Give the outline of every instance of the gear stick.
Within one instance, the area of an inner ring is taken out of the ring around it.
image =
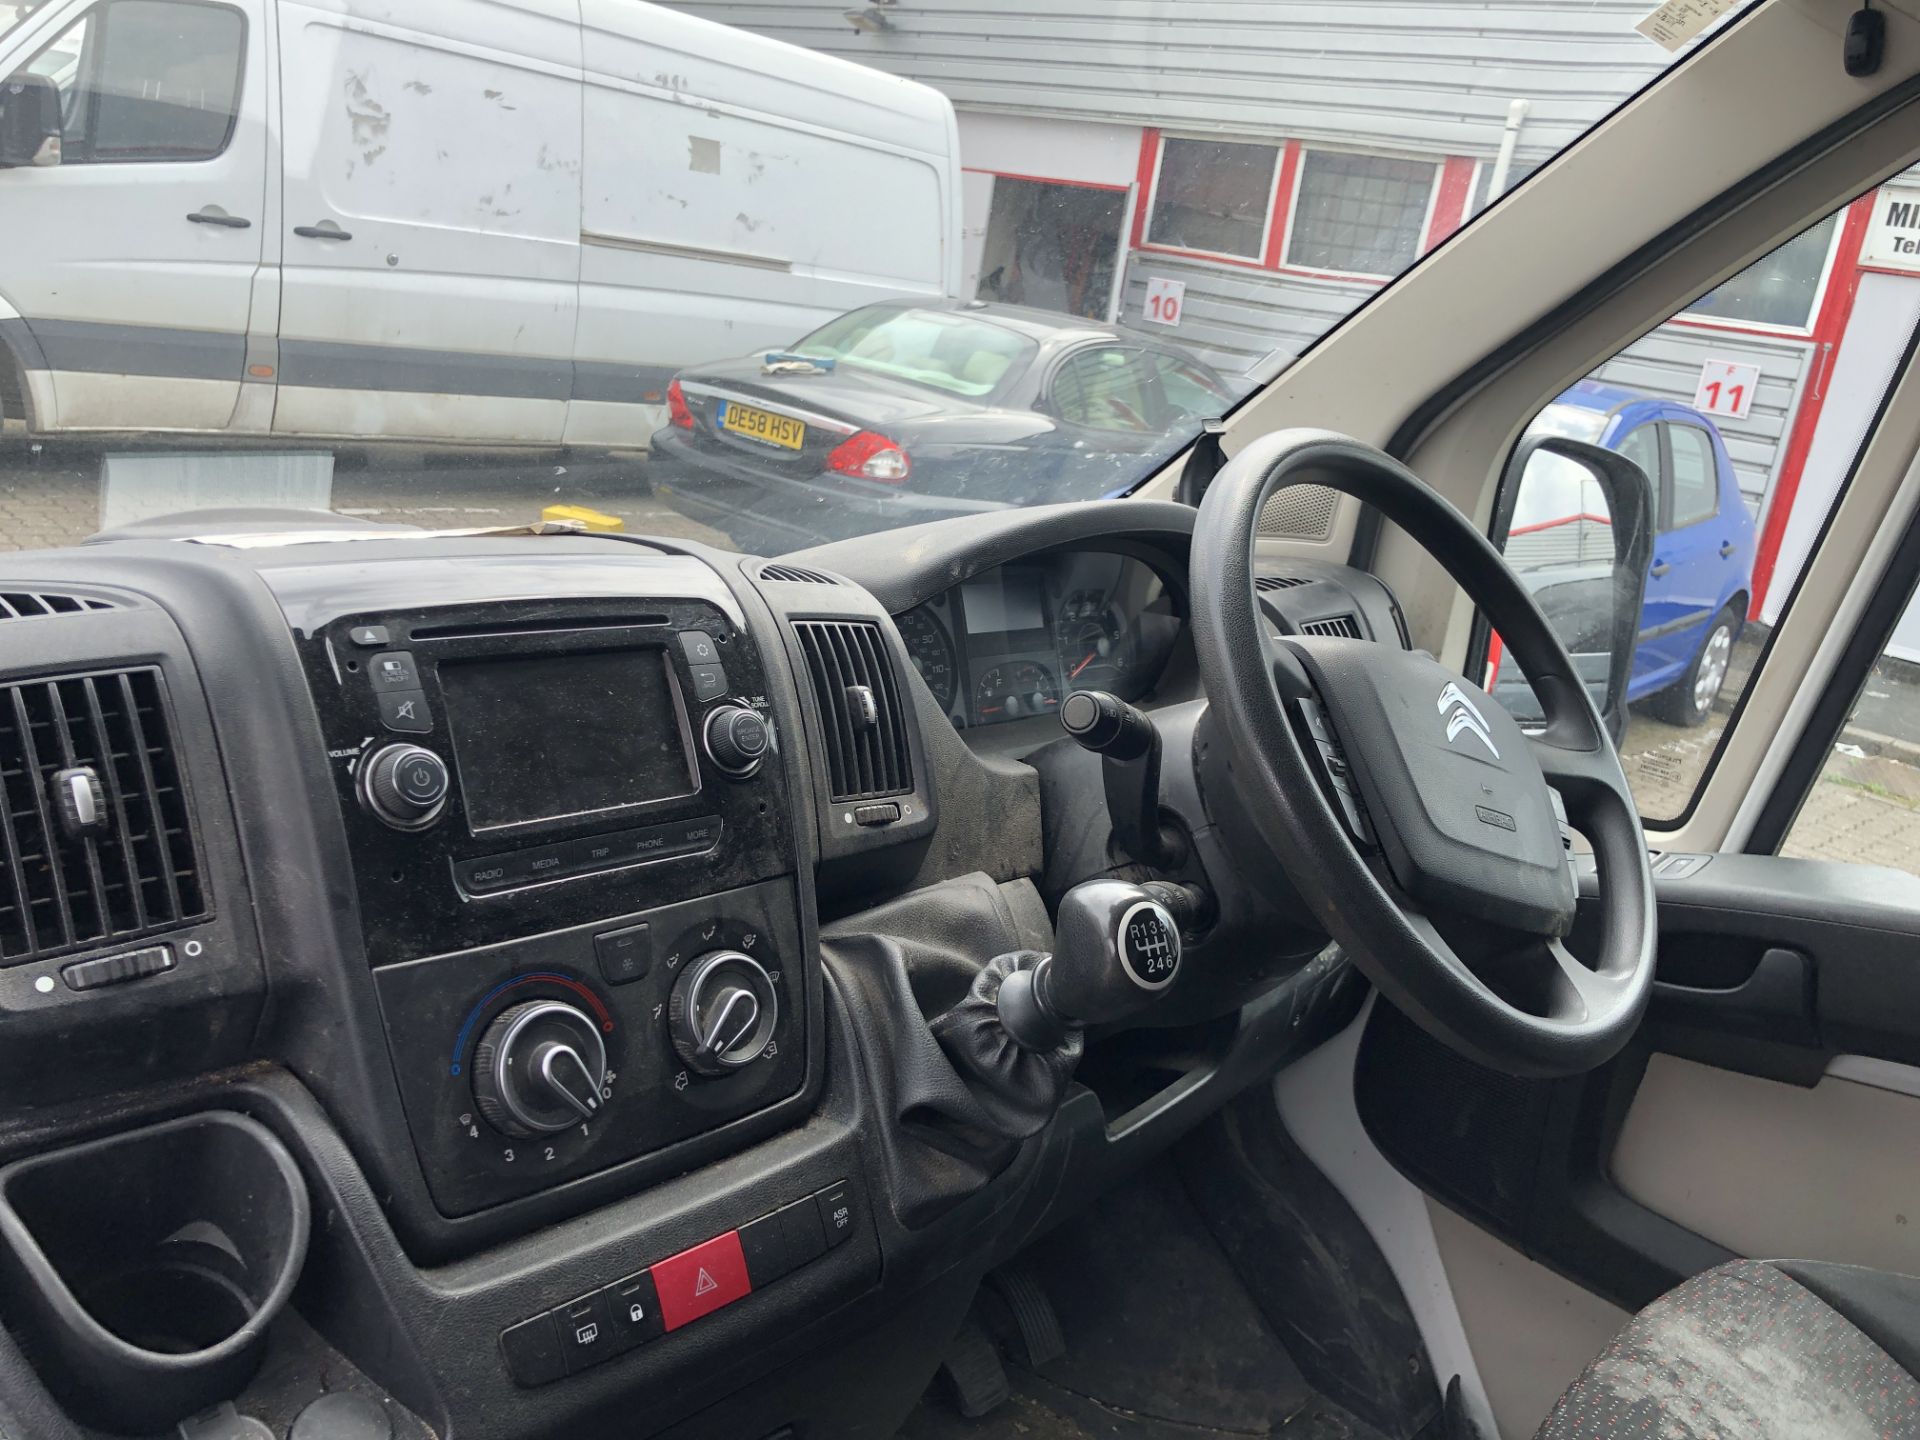
[[[969,1091],[973,1129],[1014,1142],[1038,1132],[1056,1113],[1083,1051],[1083,1027],[1114,1022],[1147,1007],[1174,982],[1181,961],[1180,925],[1200,923],[1206,898],[1197,888],[1162,881],[1142,885],[1101,878],[1069,889],[1059,904],[1052,953],[1022,950],[999,954],[977,972],[964,999],[927,1021],[931,1032]]]
[[[1053,952],[1005,976],[997,995],[997,1014],[1008,1035],[1025,1051],[1048,1051],[1060,1045],[1071,1033],[1089,1026],[1115,1022],[1145,1009],[1176,979],[1181,959],[1180,927],[1173,908],[1188,909],[1193,902],[1187,887],[1157,883],[1145,886],[1103,878],[1076,885],[1061,898],[1055,925],[1056,941]]]

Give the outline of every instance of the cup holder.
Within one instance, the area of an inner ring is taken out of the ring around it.
[[[261,1360],[267,1327],[285,1304],[304,1261],[310,1222],[310,1197],[288,1150],[261,1124],[231,1111],[209,1111],[12,1163],[0,1171],[0,1252],[23,1338],[50,1385],[79,1419],[121,1433],[152,1433],[241,1391]]]

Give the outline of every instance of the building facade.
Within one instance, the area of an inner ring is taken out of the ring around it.
[[[894,0],[849,10],[847,0],[684,0],[680,8],[927,83],[951,96],[959,116],[965,185],[966,275],[974,293],[1163,330],[1225,371],[1269,374],[1661,71],[1666,53],[1633,31],[1646,2],[1337,5],[1308,0]],[[1623,351],[1597,377],[1712,412],[1761,530],[1750,613],[1771,622],[1814,535],[1920,313],[1920,188],[1887,186],[1831,217]],[[1899,647],[1920,659],[1920,624],[1908,622]]]

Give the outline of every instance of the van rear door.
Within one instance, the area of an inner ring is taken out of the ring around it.
[[[280,7],[285,108],[285,246],[280,343],[281,384],[273,428],[284,433],[534,443],[559,441],[570,391],[579,268],[581,98],[577,7],[572,0],[411,0],[402,8],[380,0],[284,0]]]
[[[249,315],[261,257],[266,188],[267,46],[262,0],[101,0],[69,7],[6,69],[47,75],[60,91],[65,124],[59,165],[1,169],[0,324],[25,373],[34,429],[222,430],[233,420],[246,362]]]

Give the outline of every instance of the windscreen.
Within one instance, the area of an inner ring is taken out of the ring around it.
[[[0,0],[0,81],[14,80],[0,137],[7,243],[0,250],[0,546],[61,545],[187,510],[269,506],[440,530],[564,522],[772,555],[879,530],[1003,508],[1124,496],[1161,471],[1196,435],[1708,35],[1645,24],[1649,0],[1313,7],[1279,0],[1135,0],[1036,9],[1025,0],[770,5],[742,0],[501,7],[338,0],[257,24],[258,8],[193,0]],[[1812,303],[1852,260],[1818,235],[1769,271],[1731,279],[1697,308],[1729,336],[1714,357],[1805,381]],[[1668,345],[1634,382],[1690,397],[1692,356]]]

